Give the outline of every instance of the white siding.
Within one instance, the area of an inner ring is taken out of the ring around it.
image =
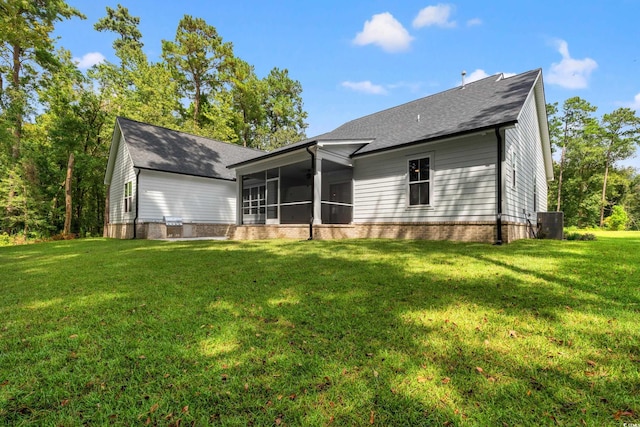
[[[504,216],[506,220],[511,221],[525,222],[527,217],[535,224],[536,218],[536,211],[547,211],[547,184],[544,166],[542,144],[534,93],[532,92],[521,113],[517,127],[506,131],[505,146],[505,190],[504,194],[505,204]],[[516,159],[515,187],[513,179],[513,158],[514,152]],[[534,210],[534,182],[536,188],[537,202]]]
[[[118,147],[109,189],[109,222],[113,224],[132,223],[135,217],[135,196],[136,178],[132,161],[125,143],[122,139],[122,135],[118,132],[117,140],[113,141]],[[124,213],[124,184],[130,181],[133,181],[133,199],[131,212]]]
[[[341,157],[348,158],[357,150],[365,144],[360,143],[355,144],[326,144],[321,147],[321,151],[325,151],[336,155]]]
[[[236,217],[236,197],[235,182],[209,178],[196,177],[155,171],[142,170],[139,176],[139,185],[138,192],[140,199],[139,207],[140,211],[139,222],[161,221],[166,216],[181,217],[185,223],[211,223],[234,224]]]
[[[495,162],[497,151],[497,142],[491,131],[484,135],[477,135],[450,140],[435,144],[427,144],[355,159],[354,168],[354,223],[381,222],[478,221],[494,220],[496,211],[496,185]],[[432,173],[431,207],[409,207],[407,202],[408,192],[408,160],[423,157],[430,154]]]

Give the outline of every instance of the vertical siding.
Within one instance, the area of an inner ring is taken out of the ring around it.
[[[379,222],[484,221],[495,219],[496,187],[495,160],[497,151],[497,144],[494,135],[490,132],[485,135],[470,136],[434,144],[427,144],[355,159],[354,166],[354,223]],[[426,155],[431,155],[432,181],[431,207],[409,207],[407,202],[408,192],[408,160],[422,157]]]
[[[132,160],[121,134],[119,134],[118,147],[113,173],[109,190],[109,222],[113,224],[132,223],[135,217],[135,194],[136,178]],[[124,184],[132,180],[134,189],[133,200],[132,212],[124,213]]]
[[[507,129],[505,144],[505,218],[511,221],[525,222],[527,217],[534,223],[536,219],[535,211],[544,211],[547,207],[547,186],[544,165],[540,129],[535,102],[535,97],[532,92],[522,111],[516,129]],[[512,156],[515,152],[516,158],[516,180],[514,188]],[[534,181],[537,192],[537,206],[534,210]]]
[[[199,177],[144,170],[140,173],[139,193],[140,201],[140,222],[161,221],[164,216],[172,216],[181,217],[184,222],[234,224],[236,220],[236,182]]]

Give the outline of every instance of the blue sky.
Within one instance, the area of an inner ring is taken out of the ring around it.
[[[186,14],[202,18],[215,27],[224,40],[233,42],[235,54],[255,66],[258,76],[263,77],[274,67],[287,68],[291,77],[302,83],[305,108],[309,115],[307,135],[312,136],[329,131],[349,120],[460,85],[461,73],[465,69],[467,81],[498,73],[512,74],[542,67],[547,101],[561,103],[571,96],[580,96],[598,107],[599,115],[623,106],[640,110],[640,0],[536,1],[461,1],[451,2],[362,0],[350,1],[258,1],[238,0],[231,2],[208,0],[120,0],[133,16],[139,16],[145,51],[151,60],[157,60],[161,52],[161,39],[173,40],[178,22]],[[113,34],[93,31],[93,24],[106,13],[105,6],[115,8],[119,2],[104,0],[68,0],[69,4],[79,9],[88,19],[59,22],[56,32],[60,45],[70,50],[83,68],[105,58],[115,62],[112,48]],[[625,163],[640,168],[640,157]]]

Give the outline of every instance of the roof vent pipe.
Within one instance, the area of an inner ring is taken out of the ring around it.
[[[467,74],[465,70],[464,70],[461,72],[462,82],[461,88],[465,88],[465,78],[466,74]]]

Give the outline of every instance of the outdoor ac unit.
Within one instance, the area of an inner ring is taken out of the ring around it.
[[[563,212],[537,212],[537,217],[538,235],[540,238],[563,240],[563,224],[564,216]]]

